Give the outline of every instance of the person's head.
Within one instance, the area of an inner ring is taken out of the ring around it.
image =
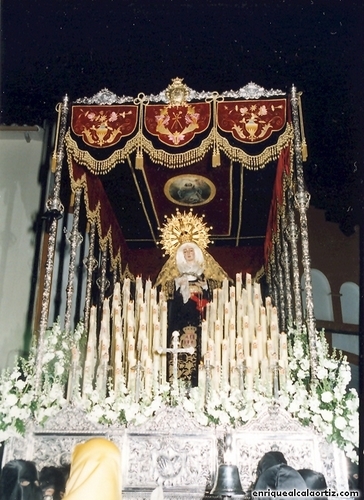
[[[257,476],[258,476],[267,469],[272,466],[282,464],[287,464],[287,462],[282,452],[271,450],[273,451],[266,452],[260,460],[257,467]]]
[[[196,266],[201,269],[201,273],[203,269],[204,259],[203,254],[201,250],[198,245],[192,242],[186,242],[181,245],[178,249],[176,255],[177,266],[180,271],[184,273],[186,265],[189,267]]]
[[[99,500],[105,498],[108,500],[121,500],[121,455],[117,446],[112,442],[104,438],[93,438],[83,443],[77,444],[74,449],[72,454],[71,461],[70,475],[66,485],[66,489],[64,500]]]
[[[0,483],[0,500],[42,500],[42,493],[38,481],[38,473],[34,462],[19,459],[17,460],[12,460],[5,464],[1,472]]]
[[[183,250],[183,255],[187,263],[188,262],[194,262],[195,260],[195,249],[190,245],[186,245]]]
[[[63,498],[65,492],[66,480],[66,476],[64,468],[60,467],[50,466],[46,466],[41,469],[39,476],[39,481],[42,492],[44,497],[51,497],[55,500],[59,500]]]
[[[253,489],[254,491],[271,490],[283,490],[293,492],[298,490],[303,491],[307,488],[304,480],[297,470],[283,463],[278,463],[280,464],[273,465],[265,469],[258,477]],[[291,500],[299,500],[302,496],[295,496],[290,496]],[[263,495],[265,499],[273,499],[274,495],[270,496]]]

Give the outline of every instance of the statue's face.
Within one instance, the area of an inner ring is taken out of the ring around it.
[[[193,247],[188,246],[183,249],[183,254],[186,261],[187,262],[194,262],[195,258],[195,251]]]

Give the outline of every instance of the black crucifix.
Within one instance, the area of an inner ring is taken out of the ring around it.
[[[194,354],[194,347],[184,348],[179,348],[179,332],[175,330],[172,334],[172,348],[161,348],[161,347],[157,349],[158,354],[165,354],[169,352],[173,355],[173,385],[177,385],[178,377],[178,354],[185,353]]]

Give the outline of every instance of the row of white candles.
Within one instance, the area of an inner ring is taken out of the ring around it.
[[[236,276],[235,286],[229,286],[228,280],[224,280],[222,287],[214,290],[212,301],[206,305],[206,318],[202,321],[201,336],[201,365],[199,369],[199,385],[205,388],[207,374],[213,387],[217,389],[226,384],[233,388],[241,385],[240,377],[243,369],[246,389],[251,390],[258,382],[270,388],[274,368],[278,365],[281,385],[285,383],[287,368],[287,339],[285,333],[279,333],[277,311],[268,297],[262,304],[260,285],[252,282],[251,276],[247,273],[245,289],[242,285],[242,276],[239,272]],[[87,393],[96,377],[96,388],[105,394],[107,381],[111,369],[114,391],[120,390],[122,383],[126,383],[129,391],[142,391],[150,396],[154,388],[167,379],[167,366],[166,355],[157,353],[157,349],[167,347],[167,304],[163,292],[157,292],[150,280],[146,281],[144,290],[141,277],[137,277],[136,282],[134,300],[132,300],[129,279],[124,280],[122,294],[118,282],[115,286],[111,304],[109,299],[104,300],[99,337],[97,342],[97,311],[95,306],[91,307],[90,323],[83,377],[83,393]]]

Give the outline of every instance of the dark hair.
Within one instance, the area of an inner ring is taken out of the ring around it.
[[[257,474],[258,476],[263,472],[270,467],[274,465],[283,464],[287,465],[287,462],[282,452],[278,451],[270,451],[266,453],[265,453],[261,459],[260,460],[257,467]]]
[[[322,473],[315,471],[311,469],[299,469],[298,471],[305,481],[306,484],[308,489],[315,490],[325,490],[327,487],[327,483],[325,477]]]
[[[34,462],[19,459],[17,460],[12,460],[5,464],[1,472],[0,481],[0,500],[42,500],[42,493],[38,483],[38,473]]]

